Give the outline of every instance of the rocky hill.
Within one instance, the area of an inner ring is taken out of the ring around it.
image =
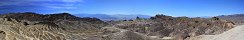
[[[244,24],[244,14],[235,14],[233,15],[226,15],[216,16],[219,18],[232,21],[236,23],[237,24],[241,24],[239,25]]]
[[[102,28],[102,27],[107,25],[108,24],[96,18],[82,18],[76,17],[67,13],[53,14],[49,14],[45,15],[28,12],[24,12],[26,13],[18,13],[2,14],[0,18],[0,26],[1,24],[0,30],[2,34],[1,35],[2,38],[8,40],[14,40],[19,39],[24,40],[28,40],[35,39],[33,40],[41,39],[52,40],[56,39],[55,40],[74,39],[81,39],[83,38],[82,33],[96,32],[98,30]]]
[[[234,27],[233,25],[236,25],[233,22],[226,20],[221,19],[216,17],[210,18],[212,19],[202,18],[196,18],[180,17],[174,17],[163,15],[157,15],[154,17],[149,18],[151,19],[140,19],[140,18],[136,20],[131,21],[127,21],[119,22],[115,25],[114,26],[122,29],[133,30],[131,31],[142,33],[148,36],[154,36],[160,38],[171,37],[175,40],[182,40],[187,39],[191,37],[194,37],[200,35],[213,35],[223,33],[225,31],[230,29]]]
[[[234,27],[234,23],[230,21],[221,19],[216,17],[210,18],[212,19],[198,18],[178,17],[174,17],[163,15],[156,15],[155,17],[151,17],[150,19],[141,18],[137,17],[138,18],[134,20],[112,21],[106,22],[99,20],[101,19],[93,18],[81,18],[71,15],[67,13],[51,14],[46,14],[46,15],[29,12],[24,12],[26,13],[17,13],[1,14],[0,17],[0,39],[3,40],[186,40],[196,36],[207,34],[208,35],[212,35],[219,34]]]

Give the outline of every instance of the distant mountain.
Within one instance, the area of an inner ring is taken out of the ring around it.
[[[199,18],[211,18],[211,16],[202,16]]]
[[[115,17],[119,19],[127,19],[125,20],[135,19],[136,17],[145,18],[150,18],[152,16],[144,15],[128,15],[119,14],[115,15],[112,15],[110,16]]]
[[[243,24],[244,22],[244,14],[236,14],[232,15],[227,15],[215,16],[222,19],[223,19],[232,21],[239,24]]]
[[[113,20],[118,18],[115,17],[111,17],[110,15],[102,14],[72,14],[78,17],[87,17],[98,18],[104,20]]]
[[[128,15],[118,14],[114,15],[100,14],[72,14],[79,17],[91,17],[98,18],[102,20],[126,20],[135,19],[136,17],[145,18],[150,18],[152,16],[144,15]]]

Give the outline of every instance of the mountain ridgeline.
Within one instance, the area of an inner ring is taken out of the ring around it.
[[[85,14],[72,14],[79,17],[94,17],[100,19],[104,21],[115,20],[131,20],[136,19],[136,17],[146,18],[150,18],[152,16],[144,15],[126,15],[120,14],[114,15],[100,14],[89,14],[83,13]]]
[[[77,17],[67,13],[49,14],[44,14],[46,15],[29,12],[25,12],[23,13],[15,13],[1,14],[0,17],[0,40],[190,40],[190,38],[201,35],[214,35],[222,33],[234,27],[235,23],[231,21],[222,19],[217,17],[209,18],[198,18],[178,17],[174,17],[163,15],[157,15],[153,17],[149,18],[144,18],[136,17],[136,19],[132,20],[126,20],[110,21],[106,21],[106,22],[96,18],[91,18],[87,17],[83,18]]]

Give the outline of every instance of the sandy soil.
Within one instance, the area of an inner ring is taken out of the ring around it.
[[[244,25],[238,25],[240,26],[236,26],[236,27],[229,30],[221,34],[215,35],[202,35],[195,37],[189,40],[244,40]]]

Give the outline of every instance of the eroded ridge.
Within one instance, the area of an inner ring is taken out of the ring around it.
[[[54,23],[48,22],[42,22],[36,23],[32,25],[26,25],[26,23],[24,22],[20,22],[17,20],[9,18],[0,18],[0,24],[1,22],[0,26],[1,24],[0,31],[1,32],[0,36],[5,36],[0,38],[2,39],[11,40],[21,39],[26,40],[57,40],[72,39],[80,39],[82,38],[78,35],[73,35],[76,33],[72,33],[66,30],[65,29],[65,28],[60,27]]]

